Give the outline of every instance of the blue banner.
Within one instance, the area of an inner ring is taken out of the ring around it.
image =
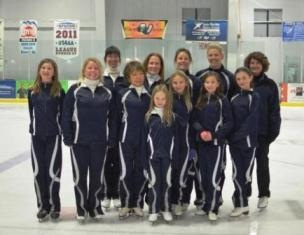
[[[189,41],[207,41],[214,42],[212,41],[221,42],[227,42],[227,28],[228,24],[227,21],[201,21],[187,20],[186,25],[186,40]]]
[[[283,40],[284,42],[297,41],[304,41],[304,22],[296,21],[298,22],[283,22]]]
[[[14,80],[0,80],[0,98],[16,98],[16,81]]]

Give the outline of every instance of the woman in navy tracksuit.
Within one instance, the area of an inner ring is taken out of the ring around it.
[[[59,193],[62,162],[61,131],[60,123],[63,101],[65,95],[58,80],[58,71],[57,64],[51,59],[46,58],[41,61],[38,66],[37,75],[33,87],[28,90],[28,102],[30,117],[30,130],[32,141],[31,151],[32,163],[34,174],[35,190],[37,198],[38,210],[37,217],[40,221],[46,218],[50,212],[51,219],[55,219],[59,218],[61,207]]]
[[[192,125],[196,133],[198,144],[198,156],[201,175],[202,173],[202,185],[205,195],[205,200],[202,209],[201,214],[208,214],[209,221],[217,220],[217,216],[219,205],[219,200],[221,192],[221,185],[222,167],[223,155],[226,137],[230,132],[233,126],[233,122],[230,105],[228,99],[221,94],[221,82],[218,74],[214,72],[207,72],[202,79],[202,87],[200,96],[199,96],[197,104],[193,114]]]
[[[111,91],[104,86],[102,82],[102,66],[99,60],[95,58],[87,58],[84,63],[81,76],[79,83],[72,85],[69,89],[65,98],[64,103],[62,122],[64,141],[65,144],[70,147],[72,162],[77,213],[77,220],[84,221],[88,212],[91,217],[97,219],[102,218],[103,212],[100,203],[102,193],[101,189],[104,171],[103,171],[104,161],[108,146],[113,147],[115,140],[115,121],[114,102]],[[86,181],[89,172],[89,182]]]
[[[262,52],[252,52],[245,58],[244,65],[251,70],[254,76],[253,83],[255,90],[260,96],[260,110],[258,136],[258,146],[256,152],[257,175],[257,179],[259,194],[258,208],[265,208],[268,204],[268,199],[270,196],[270,192],[269,187],[270,183],[269,160],[268,156],[270,144],[276,139],[280,131],[281,120],[278,88],[275,82],[265,74],[269,68],[269,62],[267,57]]]
[[[149,109],[146,115],[145,138],[147,140],[146,147],[147,154],[144,162],[145,169],[149,174],[149,221],[152,222],[157,221],[159,212],[161,212],[165,221],[172,221],[171,206],[170,198],[171,194],[171,164],[173,156],[177,154],[178,140],[179,134],[178,136],[177,127],[174,118],[172,108],[172,100],[165,84],[161,85],[157,85],[153,90]]]
[[[252,71],[245,67],[241,67],[236,70],[235,75],[235,79],[240,89],[239,93],[232,97],[231,102],[231,106],[234,122],[234,127],[228,139],[229,143],[233,169],[233,179],[235,190],[232,197],[234,208],[230,215],[230,216],[235,217],[249,213],[248,198],[251,194],[252,171],[253,169],[257,143],[259,100],[259,96],[257,92],[253,91],[251,84],[253,77]]]
[[[159,53],[151,52],[145,59],[143,63],[143,65],[145,72],[145,77],[144,86],[149,92],[151,95],[155,86],[164,83],[164,62],[162,57]]]
[[[119,90],[117,97],[117,111],[121,124],[119,134],[119,138],[120,160],[121,164],[120,187],[121,209],[119,213],[119,217],[127,217],[132,210],[137,216],[143,216],[143,194],[145,189],[146,179],[143,173],[143,162],[142,160],[145,155],[143,146],[144,124],[145,114],[149,109],[150,96],[148,92],[144,87],[144,70],[141,64],[137,61],[130,61],[125,67],[124,72],[124,76],[130,84],[129,87]]]
[[[111,199],[115,208],[119,208],[121,204],[119,197],[119,180],[120,170],[119,149],[119,145],[118,134],[113,148],[109,148],[107,153],[105,165],[104,178],[104,190],[103,200],[101,204],[104,208],[109,208],[111,204]],[[124,78],[122,73],[120,72],[118,68],[121,61],[120,50],[114,46],[109,46],[105,51],[104,61],[106,65],[103,80],[105,87],[111,90],[114,101],[116,96],[116,95],[119,90],[127,86],[127,83]],[[120,121],[117,121],[117,130],[119,130]]]
[[[172,74],[168,82],[170,92],[173,98],[173,111],[176,115],[176,121],[179,127],[179,144],[177,147],[178,153],[173,156],[172,163],[172,184],[173,186],[171,199],[173,211],[174,215],[182,215],[182,208],[183,190],[186,186],[187,172],[187,168],[189,153],[189,142],[188,138],[189,132],[189,127],[190,113],[192,109],[191,95],[190,90],[190,84],[188,76],[182,71],[179,70]]]

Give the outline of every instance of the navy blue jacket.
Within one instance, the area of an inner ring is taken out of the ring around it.
[[[30,117],[30,125],[29,130],[32,135],[48,136],[52,136],[56,135],[61,134],[61,130],[60,123],[62,111],[63,102],[65,95],[64,91],[62,89],[59,96],[53,97],[50,95],[51,89],[51,84],[41,84],[41,88],[39,93],[35,94],[33,92],[30,88],[28,94],[28,102]]]
[[[234,94],[236,94],[238,90],[237,86],[234,80],[234,75],[222,65],[220,69],[214,69],[210,67],[207,68],[199,71],[196,73],[196,77],[198,77],[201,82],[201,80],[202,76],[206,73],[211,71],[216,72],[219,74],[222,82],[223,90],[223,94],[230,100]]]
[[[225,140],[230,133],[233,127],[233,121],[230,104],[227,98],[225,97],[220,98],[214,95],[206,97],[206,103],[202,109],[195,108],[193,112],[193,118],[191,122],[196,134],[197,139],[199,143],[206,143],[210,144],[211,143],[215,145],[221,145],[225,143]],[[207,131],[211,132],[212,136],[212,141],[208,142],[204,142],[200,137],[200,133],[203,131]]]
[[[119,134],[119,139],[123,144],[125,141],[134,143],[136,145],[140,144],[140,140],[141,140],[143,136],[143,132],[144,124],[145,114],[148,110],[150,101],[150,96],[147,90],[143,87],[143,91],[139,97],[134,87],[131,84],[130,87],[119,90],[117,96],[116,103],[118,118],[121,122]]]
[[[128,86],[128,84],[127,82],[122,75],[118,76],[115,81],[114,83],[113,80],[110,75],[104,74],[103,78],[104,80],[103,82],[105,87],[111,90],[113,96],[114,95],[119,91],[117,90],[119,90]]]
[[[263,74],[259,77],[254,77],[253,82],[256,91],[260,96],[260,110],[258,136],[263,136],[261,137],[266,138],[269,143],[275,140],[278,135],[279,135],[281,122],[280,107],[279,100],[279,96],[278,89],[276,83],[272,79],[268,78],[266,74]]]
[[[64,143],[69,146],[73,144],[87,144],[93,142],[102,142],[110,146],[114,146],[116,130],[115,126],[116,122],[114,108],[115,101],[113,100],[111,91],[105,87],[100,83],[96,88],[94,93],[83,83],[79,83],[71,86],[68,91],[64,101],[62,124]]]
[[[178,128],[174,120],[171,126],[167,126],[163,121],[162,123],[161,117],[157,114],[152,113],[149,119],[145,124],[145,138],[147,141],[146,146],[146,156],[144,166],[147,170],[149,159],[162,158],[168,158],[172,159],[177,153],[176,149],[178,146]]]
[[[155,87],[156,86],[162,84],[164,84],[164,81],[162,79],[155,82],[150,86],[149,87],[149,83],[147,78],[145,75],[144,85],[145,89],[150,93],[148,94],[152,94],[153,90]]]
[[[235,146],[239,148],[247,148],[256,147],[257,145],[258,120],[259,116],[259,93],[252,91],[242,91],[231,98],[231,106],[234,122],[234,127],[232,132],[229,138],[229,145]]]

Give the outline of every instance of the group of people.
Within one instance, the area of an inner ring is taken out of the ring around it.
[[[133,214],[143,217],[144,201],[149,205],[149,221],[156,222],[161,214],[165,221],[173,220],[172,214],[179,216],[188,208],[194,183],[195,188],[197,215],[207,215],[210,221],[218,220],[218,211],[223,202],[222,194],[225,178],[226,156],[226,145],[229,145],[233,170],[233,181],[235,188],[232,198],[233,208],[230,216],[236,217],[249,213],[248,198],[251,194],[251,179],[255,158],[259,193],[258,209],[267,207],[270,194],[269,185],[270,181],[268,155],[270,145],[279,134],[281,122],[278,89],[274,81],[265,74],[270,66],[267,58],[262,52],[252,52],[245,58],[244,67],[238,68],[233,75],[223,65],[224,52],[219,44],[212,43],[207,47],[208,68],[200,71],[194,75],[189,72],[192,59],[190,51],[185,48],[177,49],[174,59],[176,70],[168,79],[164,78],[164,60],[159,53],[150,53],[143,62],[131,61],[127,63],[122,74],[119,70],[121,55],[117,47],[111,46],[106,49],[104,59],[105,69],[97,58],[89,58],[84,61],[79,80],[69,88],[66,94],[60,86],[57,65],[52,59],[44,59],[39,63],[35,82],[28,92],[28,98],[32,144],[31,152],[38,209],[37,217],[41,222],[47,218],[58,219],[60,215],[60,199],[59,195],[62,155],[61,141],[70,148],[77,213],[76,220],[85,221],[88,215],[95,219],[101,219],[104,213],[102,208],[109,208],[112,202],[114,207],[119,208],[119,217],[123,218]]]

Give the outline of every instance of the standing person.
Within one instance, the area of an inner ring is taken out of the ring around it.
[[[150,53],[145,59],[143,63],[143,65],[145,72],[145,78],[144,85],[151,95],[153,89],[156,85],[164,83],[164,62],[162,56],[158,53]]]
[[[174,155],[174,150],[176,150],[178,136],[172,109],[172,101],[168,90],[165,84],[155,86],[153,90],[149,109],[146,115],[145,138],[147,141],[147,155],[144,160],[146,162],[145,168],[149,174],[149,221],[153,222],[157,221],[160,211],[165,221],[172,221],[170,197],[171,193],[170,191],[171,185],[171,162]]]
[[[120,187],[121,209],[119,213],[119,217],[127,217],[132,211],[137,215],[141,217],[144,215],[142,208],[143,208],[143,193],[145,189],[146,181],[143,172],[143,159],[145,154],[143,146],[144,146],[143,140],[144,132],[145,113],[148,111],[150,100],[150,96],[144,85],[144,78],[145,72],[143,66],[137,61],[130,61],[125,67],[124,72],[124,76],[130,84],[129,87],[119,90],[117,97],[117,111],[121,125],[119,135],[120,160],[121,164]]]
[[[199,71],[194,75],[199,78],[200,78],[205,75],[204,74],[208,72],[213,71],[218,73],[220,77],[222,86],[223,88],[223,93],[229,100],[233,96],[237,89],[233,77],[233,73],[226,69],[222,63],[222,62],[224,58],[224,52],[223,48],[220,44],[216,43],[210,43],[207,48],[207,58],[209,63],[209,67],[205,69]]]
[[[38,208],[37,218],[41,221],[47,218],[49,214],[52,219],[58,219],[60,215],[60,209],[61,209],[59,193],[62,162],[61,131],[60,122],[62,111],[63,101],[65,94],[59,82],[58,75],[58,70],[56,62],[51,59],[48,58],[41,60],[38,66],[36,78],[33,87],[30,88],[28,92],[28,104],[30,116],[30,130],[32,143],[31,150],[32,165],[34,174],[34,182]]]
[[[268,204],[268,199],[270,196],[270,192],[269,187],[270,183],[269,160],[268,156],[270,144],[276,139],[280,131],[281,120],[278,89],[276,83],[265,74],[268,70],[270,65],[267,57],[262,52],[252,52],[245,58],[244,65],[251,70],[254,76],[253,83],[256,91],[260,96],[260,101],[258,139],[258,146],[256,152],[257,175],[257,179],[259,194],[258,208],[266,208]]]
[[[197,77],[190,73],[190,66],[192,62],[192,58],[191,54],[189,50],[185,48],[179,48],[175,54],[174,61],[176,69],[184,72],[187,76],[190,85],[189,90],[190,88],[191,99],[193,106],[196,104],[199,94],[201,87],[201,81]],[[181,194],[185,193],[181,198],[183,205],[181,209],[178,205],[177,209],[177,213],[179,214],[183,213],[181,211],[186,211],[190,202],[191,194],[193,186],[193,182],[198,186],[200,179],[200,175],[199,171],[194,171],[194,173],[190,172],[190,175],[188,174],[190,169],[193,165],[197,157],[197,147],[192,145],[188,146],[189,152],[185,178],[184,177],[185,182],[183,184],[184,186],[181,192]],[[198,206],[201,206],[202,202],[202,191],[196,187],[196,193],[197,197],[194,203]],[[195,138],[193,136],[189,136],[191,140]],[[198,168],[193,168],[196,169]]]
[[[87,58],[83,65],[79,82],[71,86],[68,91],[64,101],[62,124],[63,129],[64,143],[70,147],[73,171],[74,184],[77,212],[77,220],[81,222],[85,221],[88,212],[90,217],[96,219],[102,219],[103,213],[100,203],[102,193],[101,189],[103,177],[103,169],[106,152],[108,146],[113,147],[115,140],[115,118],[113,108],[114,102],[111,91],[104,86],[102,80],[103,69],[99,60],[95,58]],[[87,178],[89,172],[89,180]]]
[[[223,90],[223,95],[227,97],[229,101],[233,95],[237,92],[237,87],[234,80],[233,76],[235,75],[225,68],[222,62],[223,62],[224,56],[224,51],[222,46],[218,43],[210,43],[207,48],[207,58],[209,63],[209,67],[205,69],[201,70],[196,73],[197,78],[202,78],[205,74],[211,71],[215,72],[219,74],[221,83]],[[223,189],[223,187],[225,180],[226,157],[226,150],[224,146],[224,155],[222,165],[222,176],[221,189]],[[220,198],[220,205],[221,203],[222,205],[223,201],[222,195]]]
[[[184,72],[187,76],[189,80],[190,85],[191,99],[193,104],[195,104],[197,100],[200,90],[201,86],[201,82],[200,81],[197,77],[190,73],[190,66],[192,62],[192,56],[189,50],[185,48],[180,48],[176,51],[175,55],[174,60],[176,70],[180,70]]]
[[[217,72],[207,72],[202,78],[202,89],[193,114],[192,125],[196,134],[198,142],[198,156],[201,175],[202,173],[202,187],[205,194],[205,200],[201,211],[201,215],[208,214],[208,218],[212,221],[217,220],[218,211],[220,204],[219,200],[221,195],[221,186],[222,168],[221,164],[222,162],[226,138],[230,132],[233,126],[233,122],[230,105],[228,99],[222,95],[221,81]]]
[[[173,212],[176,215],[180,216],[183,212],[182,208],[183,190],[186,186],[187,172],[187,167],[189,155],[189,142],[188,138],[189,132],[189,127],[190,113],[192,109],[191,95],[190,90],[190,81],[187,75],[181,70],[177,70],[176,72],[172,74],[169,80],[169,90],[172,95],[173,99],[173,111],[176,115],[176,119],[179,127],[179,137],[178,154],[174,154],[173,160],[174,164],[172,166],[172,193],[171,200]]]
[[[228,138],[233,168],[233,179],[235,190],[232,197],[234,208],[230,215],[232,217],[237,217],[249,213],[248,199],[251,194],[252,170],[253,170],[257,141],[259,101],[259,96],[257,92],[253,91],[252,86],[253,74],[247,67],[241,67],[236,70],[235,77],[236,82],[240,89],[239,93],[232,97],[231,102],[231,107],[233,116],[234,124],[233,130]]]
[[[101,204],[106,209],[110,208],[111,200],[112,200],[114,208],[118,209],[121,205],[119,195],[119,176],[120,172],[119,159],[119,149],[118,138],[117,138],[113,147],[108,149],[105,163],[104,180],[104,191],[103,200]],[[106,88],[111,90],[114,101],[119,90],[127,86],[127,85],[122,73],[119,70],[119,66],[121,61],[121,57],[120,50],[114,46],[109,46],[105,51],[104,60],[106,67],[104,73],[103,81]],[[120,121],[117,121],[117,130],[119,130]],[[118,132],[116,136],[118,137]]]

